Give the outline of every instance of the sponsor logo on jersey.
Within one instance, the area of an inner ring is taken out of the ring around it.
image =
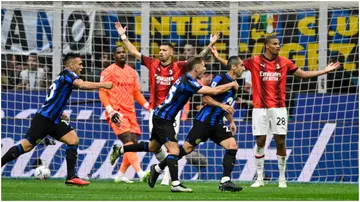
[[[174,80],[174,77],[173,76],[167,77],[161,76],[157,74],[155,74],[156,82],[157,84],[166,85],[171,85],[172,81]]]
[[[282,76],[280,72],[266,72],[260,71],[260,77],[261,77],[263,81],[279,81],[279,77],[280,79],[281,77]]]

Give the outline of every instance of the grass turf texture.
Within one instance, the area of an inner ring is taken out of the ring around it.
[[[144,200],[154,200],[158,201],[163,200],[207,200],[211,201],[222,200],[235,200],[250,201],[248,200],[275,201],[324,200],[328,201],[335,200],[351,200],[358,201],[358,184],[344,184],[336,183],[332,184],[316,183],[288,183],[288,188],[278,188],[276,183],[268,184],[260,188],[250,188],[250,182],[234,182],[244,188],[241,192],[220,192],[218,189],[218,182],[185,182],[184,184],[193,189],[193,193],[170,193],[170,186],[161,186],[158,181],[154,189],[149,188],[146,183],[136,182],[132,184],[115,183],[109,180],[91,180],[91,184],[86,187],[66,186],[63,180],[53,179],[43,181],[31,179],[12,179],[2,178],[1,191],[2,193],[1,200],[30,200],[35,201],[44,200],[49,201],[53,200],[82,201],[89,201],[94,200],[101,201],[112,200],[110,201],[131,200],[141,201]]]

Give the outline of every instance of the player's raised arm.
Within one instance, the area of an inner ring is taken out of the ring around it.
[[[215,34],[211,34],[210,37],[210,42],[208,46],[199,53],[197,57],[200,57],[205,58],[208,54],[210,52],[211,48],[221,36],[221,32],[219,31],[218,30]]]
[[[227,66],[228,61],[227,60],[220,57],[218,52],[217,51],[215,46],[211,46],[213,47],[210,47],[210,49],[212,53],[216,59],[217,60],[222,64],[222,65]]]
[[[202,94],[213,95],[217,95],[225,92],[233,88],[237,90],[239,86],[236,81],[225,84],[217,86],[218,87],[212,88],[207,86],[203,86],[197,93]]]
[[[139,60],[141,60],[141,54],[136,48],[128,39],[125,33],[127,28],[126,26],[124,27],[119,23],[121,22],[115,22],[115,26],[118,33],[122,40],[126,46],[131,55],[132,55],[138,59]]]
[[[221,109],[229,114],[233,114],[235,113],[235,109],[231,106],[217,101],[211,97],[209,96],[204,96],[203,98],[203,102],[208,105],[217,107],[221,108]]]
[[[307,78],[316,77],[321,75],[326,74],[330,72],[335,70],[340,67],[340,63],[338,62],[334,63],[330,63],[325,69],[316,71],[304,71],[299,68],[294,72],[294,75],[303,78]]]

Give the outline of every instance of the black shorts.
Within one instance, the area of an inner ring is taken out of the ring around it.
[[[169,141],[176,142],[177,142],[177,137],[176,133],[174,129],[173,121],[168,120],[160,118],[154,115],[152,120],[153,124],[153,128],[152,128],[150,141],[153,140],[155,140],[162,145]]]
[[[187,135],[186,141],[190,143],[191,145],[196,146],[202,142],[206,142],[209,137],[214,143],[215,143],[219,145],[222,141],[227,139],[233,137],[232,133],[225,125],[221,124],[216,125],[212,126],[210,125],[194,119],[193,126],[189,132],[188,137]]]
[[[66,122],[62,121],[58,124],[54,123],[49,119],[40,114],[36,113],[33,118],[31,122],[31,125],[25,137],[31,144],[35,146],[36,145],[44,138],[48,135],[49,135],[58,140],[66,134],[74,129],[69,125]]]

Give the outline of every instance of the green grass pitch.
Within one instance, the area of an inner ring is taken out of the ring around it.
[[[234,182],[245,188],[240,192],[233,193],[231,192],[220,192],[218,189],[218,182],[211,182],[201,181],[197,182],[187,181],[183,184],[193,189],[193,193],[171,193],[169,186],[161,186],[159,181],[153,189],[149,188],[146,183],[138,182],[131,184],[115,183],[109,180],[91,180],[91,184],[86,187],[66,186],[63,180],[56,179],[44,180],[43,181],[32,179],[14,179],[2,178],[1,191],[2,195],[1,200],[17,200],[26,201],[24,200],[39,201],[44,200],[49,201],[53,200],[60,201],[90,201],[94,200],[99,201],[129,201],[133,200],[137,201],[150,200],[156,201],[165,200],[169,201],[174,200],[206,200],[211,201],[222,200],[220,201],[233,200],[247,201],[251,200],[272,201],[288,201],[311,200],[323,200],[327,201],[336,200],[348,200],[359,201],[358,184],[346,184],[334,183],[330,184],[320,183],[288,183],[288,188],[282,189],[277,187],[277,183],[266,184],[265,187],[257,188],[250,188],[250,182]]]

